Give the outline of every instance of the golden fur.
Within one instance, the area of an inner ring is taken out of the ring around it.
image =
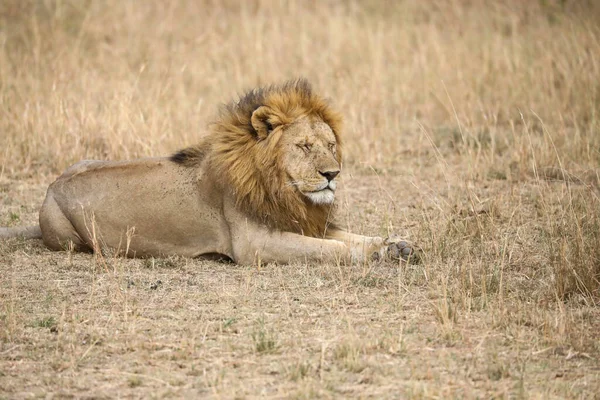
[[[233,188],[237,206],[253,217],[275,229],[299,233],[315,237],[324,237],[333,206],[329,204],[314,204],[288,185],[277,137],[271,137],[269,146],[260,146],[262,138],[253,126],[251,120],[254,111],[263,105],[272,110],[266,122],[272,127],[284,127],[305,116],[316,116],[332,128],[337,144],[336,158],[340,164],[342,157],[340,134],[341,130],[341,117],[321,98],[315,94],[306,80],[300,79],[277,86],[271,86],[250,91],[238,101],[225,106],[217,119],[211,126],[211,132],[198,144],[183,150],[173,156],[172,160],[192,168],[203,162],[208,163],[207,168],[216,178],[221,177],[223,186]],[[281,130],[273,130],[272,135],[282,134]]]

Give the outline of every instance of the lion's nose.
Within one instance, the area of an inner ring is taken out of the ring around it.
[[[330,171],[324,171],[326,172],[319,171],[320,174],[326,178],[329,182],[333,180],[340,172],[339,170],[334,170]]]

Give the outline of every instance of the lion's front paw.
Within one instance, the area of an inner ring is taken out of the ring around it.
[[[407,261],[411,263],[418,263],[420,260],[420,249],[404,240],[400,240],[394,237],[391,237],[385,240],[385,245],[387,245],[386,254],[387,257],[393,260],[402,260]]]

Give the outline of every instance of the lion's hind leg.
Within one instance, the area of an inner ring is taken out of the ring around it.
[[[53,250],[61,250],[72,249],[78,251],[88,252],[92,250],[85,244],[70,221],[65,215],[56,201],[50,191],[49,191],[41,208],[39,218],[43,241],[46,246]]]

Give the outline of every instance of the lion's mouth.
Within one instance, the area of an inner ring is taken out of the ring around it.
[[[335,191],[337,187],[337,182],[332,180],[332,181],[325,182],[318,187],[317,189],[308,191],[308,192],[313,193],[320,192],[325,190],[329,190],[333,192],[335,192]]]
[[[304,191],[305,194],[316,193],[324,192],[326,191],[335,192],[335,190],[330,188],[331,187],[326,187],[326,188],[314,190],[306,191]]]
[[[333,180],[331,181],[325,181],[311,187],[304,182],[300,181],[292,181],[292,185],[303,195],[309,199],[312,203],[317,204],[329,204],[333,203],[335,196],[335,191],[337,187],[337,181]]]

